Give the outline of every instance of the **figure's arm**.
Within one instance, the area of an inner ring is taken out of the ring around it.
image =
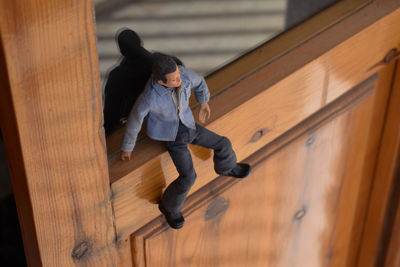
[[[121,149],[120,157],[122,160],[127,159],[129,160],[132,151],[136,143],[137,137],[142,125],[144,119],[149,112],[149,104],[144,94],[141,94],[135,103],[130,113],[126,127],[125,133]]]
[[[210,94],[209,89],[206,83],[204,78],[196,73],[193,72],[187,69],[185,69],[186,73],[188,76],[192,84],[192,90],[195,94],[196,99],[200,104],[209,102]]]
[[[210,119],[211,114],[211,110],[207,102],[205,102],[200,105],[199,118],[199,119],[201,123],[205,123],[206,121]]]
[[[199,119],[201,123],[204,123],[210,118],[211,114],[211,110],[208,104],[208,102],[210,97],[210,93],[207,85],[204,78],[201,76],[189,70],[186,70],[189,77],[192,83],[192,90],[194,91],[196,99],[200,104]]]

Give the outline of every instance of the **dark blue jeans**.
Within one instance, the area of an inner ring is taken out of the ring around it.
[[[229,139],[219,135],[197,124],[196,125],[196,130],[188,128],[180,122],[177,136],[175,141],[164,142],[180,176],[170,184],[165,191],[162,197],[161,202],[165,209],[170,212],[180,212],[187,194],[194,183],[197,176],[193,166],[192,158],[187,144],[199,145],[214,150],[214,168],[216,172],[220,174],[228,172],[236,166],[236,156]]]

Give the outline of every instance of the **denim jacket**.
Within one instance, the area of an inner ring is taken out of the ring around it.
[[[161,85],[151,76],[142,93],[136,101],[130,113],[127,124],[121,150],[127,152],[131,152],[136,144],[137,136],[141,128],[144,118],[147,117],[147,135],[152,139],[162,141],[174,141],[177,135],[179,124],[179,119],[188,128],[196,129],[194,118],[191,110],[189,106],[189,99],[192,91],[194,92],[196,99],[199,103],[204,103],[209,101],[210,95],[209,90],[203,77],[179,65],[180,70],[182,91],[179,98],[179,115],[172,96],[172,91],[176,88],[168,88]]]

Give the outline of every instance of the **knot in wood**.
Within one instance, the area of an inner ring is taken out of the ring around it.
[[[211,203],[207,209],[205,214],[205,218],[207,221],[219,216],[226,212],[226,210],[228,210],[230,204],[229,200],[228,200],[221,198],[217,198]]]
[[[307,210],[306,207],[303,207],[301,210],[297,211],[294,217],[294,220],[297,221],[302,219],[305,215]]]
[[[84,241],[82,242],[76,246],[74,248],[72,251],[72,258],[75,260],[79,260],[86,255],[90,247],[90,243],[86,241]]]
[[[390,50],[386,55],[383,60],[383,62],[387,64],[391,62],[398,54],[397,50],[398,49],[394,48]]]
[[[306,146],[308,146],[308,147],[312,145],[315,141],[315,136],[312,136],[308,138],[306,142]]]
[[[250,141],[251,142],[255,143],[256,142],[264,136],[269,130],[270,129],[264,128],[259,130],[252,136],[252,137]]]

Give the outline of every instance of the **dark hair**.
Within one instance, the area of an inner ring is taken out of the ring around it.
[[[161,80],[165,83],[167,82],[166,76],[165,75],[176,71],[177,66],[173,58],[169,56],[164,55],[157,53],[154,54],[154,59],[152,67],[152,70],[153,76],[156,81]]]

